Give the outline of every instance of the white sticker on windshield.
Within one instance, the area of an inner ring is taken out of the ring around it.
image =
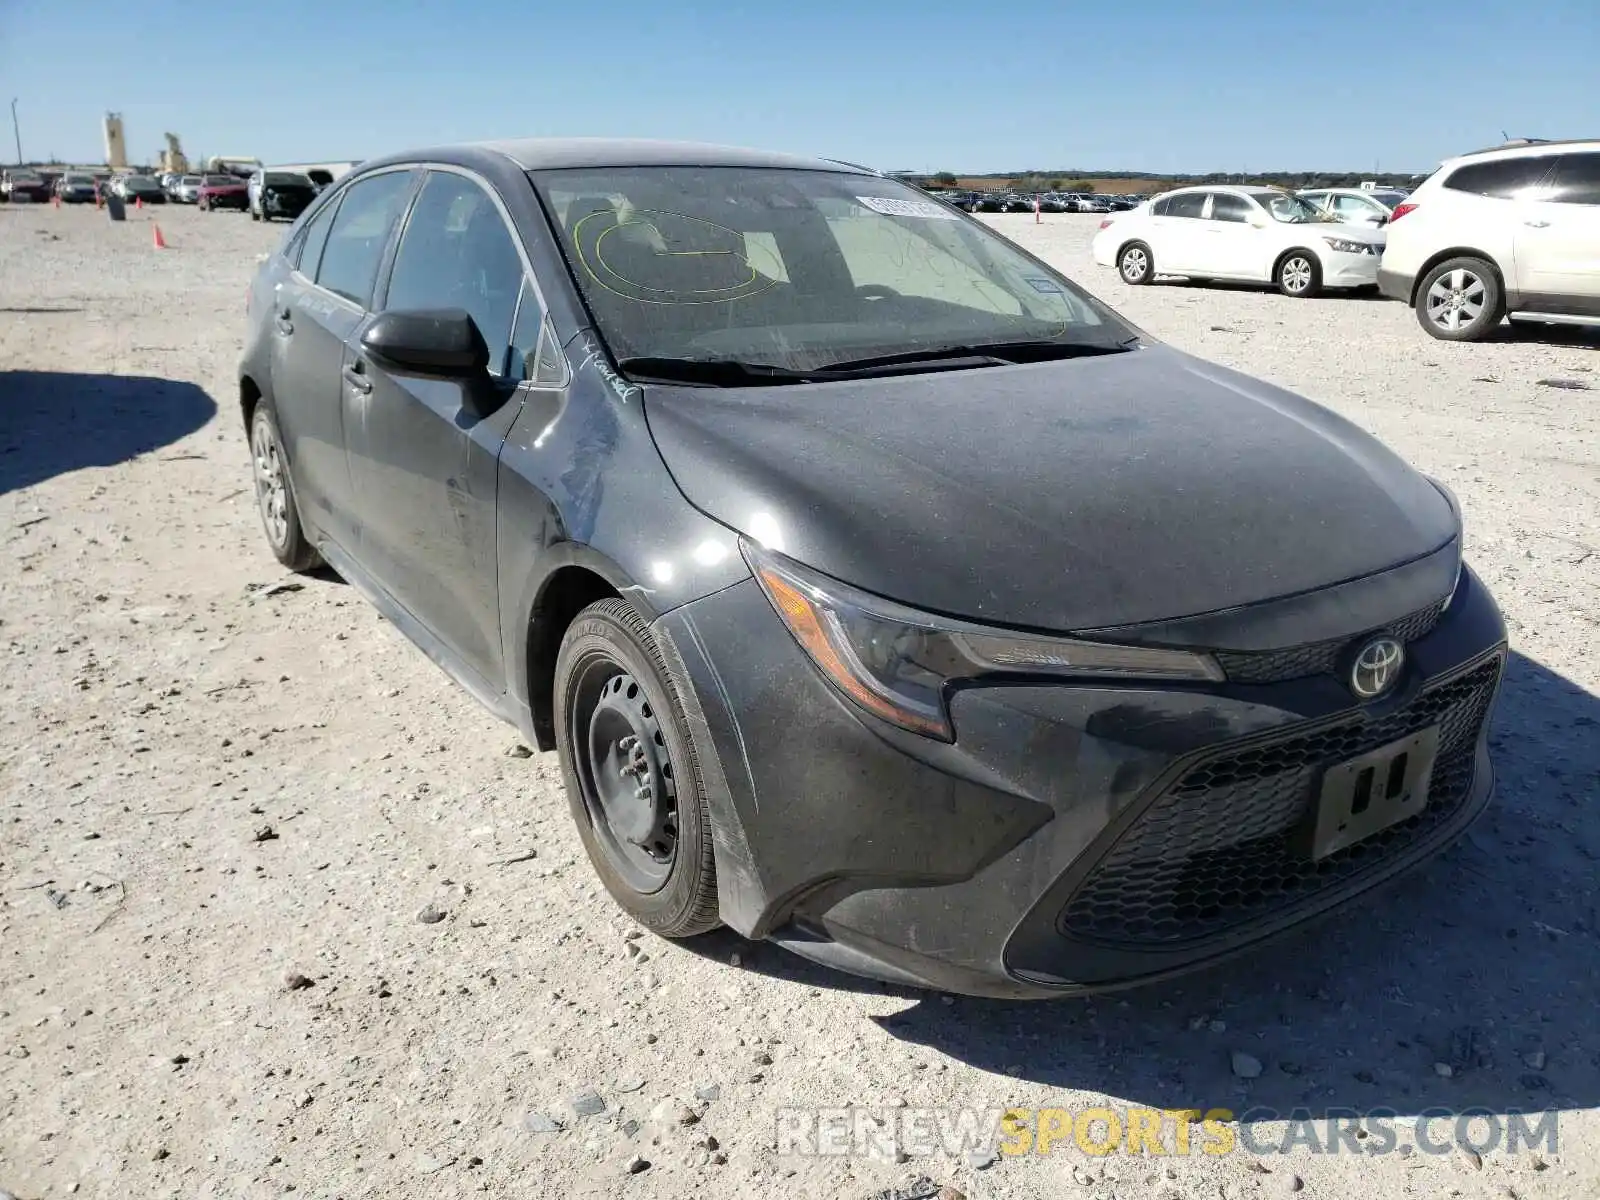
[[[856,196],[857,201],[869,209],[882,215],[912,217],[931,219],[959,219],[958,213],[931,201],[916,201],[870,196]]]

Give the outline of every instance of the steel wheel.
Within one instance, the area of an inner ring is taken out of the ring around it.
[[[677,787],[672,764],[656,710],[640,683],[618,663],[608,658],[592,657],[575,682],[571,733],[572,745],[579,750],[576,765],[583,802],[607,862],[632,889],[646,896],[665,887],[676,859],[678,844]]]
[[[277,442],[267,421],[258,419],[254,424],[252,443],[255,482],[258,504],[269,543],[275,552],[281,555],[287,545],[289,532],[288,499],[282,464],[278,451]]]

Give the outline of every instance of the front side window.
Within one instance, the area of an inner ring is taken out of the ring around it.
[[[328,234],[315,279],[319,285],[363,307],[369,303],[378,268],[395,222],[412,183],[412,175],[406,171],[392,171],[360,179],[346,190]]]
[[[1251,197],[1277,222],[1292,224],[1311,223],[1328,220],[1328,215],[1298,196],[1284,192],[1263,192],[1251,192]]]
[[[1235,223],[1248,223],[1253,215],[1253,206],[1242,197],[1231,193],[1213,193],[1212,200],[1211,219],[1219,221]]]
[[[505,372],[505,353],[524,275],[522,262],[501,212],[484,189],[469,178],[449,172],[430,172],[407,220],[390,277],[384,308],[392,310],[462,309],[471,315],[490,350],[490,367],[496,375]]]
[[[1559,203],[1593,205],[1600,205],[1600,152],[1584,152],[1564,155],[1558,159],[1549,199]]]
[[[1370,221],[1385,215],[1377,205],[1359,196],[1339,195],[1332,198],[1330,207],[1335,216],[1342,220],[1353,222]]]
[[[619,360],[728,361],[794,371],[818,370],[857,360],[1023,341],[1115,347],[1133,332],[1054,271],[1030,259],[987,228],[901,183],[875,176],[805,170],[720,167],[629,167],[536,171],[531,176],[554,219],[573,278],[603,337]]]

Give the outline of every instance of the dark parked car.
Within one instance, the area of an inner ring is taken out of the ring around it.
[[[578,140],[490,142],[369,162],[325,191],[253,279],[239,390],[264,528],[275,556],[295,571],[328,562],[482,703],[560,761],[574,818],[594,868],[621,907],[661,936],[691,936],[721,923],[850,971],[973,993],[1043,997],[1152,979],[1222,959],[1342,904],[1444,848],[1485,808],[1493,785],[1485,727],[1506,656],[1505,627],[1491,595],[1462,561],[1461,517],[1454,497],[1351,423],[1307,400],[1153,341],[1053,269],[977,222],[885,176],[817,160],[686,144]]]
[[[56,180],[54,191],[63,203],[94,203],[96,196],[96,182],[92,175],[81,173],[66,173]]]
[[[197,192],[197,206],[203,211],[226,209],[245,211],[248,206],[248,185],[245,179],[229,174],[209,174],[204,176]]]
[[[278,171],[258,171],[251,176],[248,183],[249,210],[253,219],[269,221],[280,218],[291,220],[299,216],[317,195],[318,190],[308,177],[299,173]]]

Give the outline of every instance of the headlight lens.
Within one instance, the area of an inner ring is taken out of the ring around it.
[[[1355,254],[1375,254],[1375,249],[1371,243],[1328,237],[1323,237],[1324,242],[1334,251]]]
[[[1222,681],[1225,674],[1210,656],[1190,651],[1016,635],[931,616],[859,591],[807,569],[781,555],[746,541],[741,543],[749,566],[781,619],[827,679],[854,702],[880,718],[924,736],[953,742],[954,734],[945,705],[945,687],[950,681],[993,675],[1046,675],[1079,678]]]

